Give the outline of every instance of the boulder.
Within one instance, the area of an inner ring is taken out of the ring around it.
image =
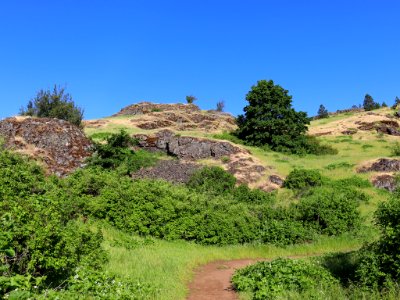
[[[400,171],[400,160],[396,159],[381,158],[375,162],[374,162],[369,166],[364,166],[358,169],[358,172],[362,172],[360,173],[367,172],[396,172]]]
[[[220,158],[224,156],[228,156],[235,153],[246,152],[240,148],[235,146],[228,142],[220,141],[216,141],[208,139],[175,135],[175,133],[169,130],[163,130],[151,136],[149,135],[141,134],[133,135],[138,140],[140,146],[152,150],[160,150],[182,159],[193,159],[191,160],[210,158]]]
[[[86,158],[92,155],[93,143],[86,137],[81,129],[64,120],[45,118],[30,118],[16,117],[4,119],[0,123],[0,134],[4,139],[6,148],[13,149],[30,156],[44,163],[45,168],[50,172],[59,176],[63,176],[82,166]]]
[[[393,192],[396,188],[397,186],[396,181],[394,176],[387,174],[382,174],[384,175],[379,175],[375,177],[372,181],[372,182],[375,187],[385,189],[391,192]]]

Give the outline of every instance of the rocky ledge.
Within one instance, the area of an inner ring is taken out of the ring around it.
[[[13,117],[0,121],[0,135],[4,138],[5,146],[10,149],[13,149],[30,156],[43,163],[46,169],[50,172],[59,176],[63,176],[83,165],[85,159],[91,155],[93,146],[90,140],[86,137],[81,129],[64,120],[45,118],[33,118]]]
[[[190,159],[194,160],[208,158],[220,158],[224,156],[229,156],[236,153],[243,152],[247,153],[249,152],[227,142],[221,141],[216,141],[208,139],[177,135],[173,132],[169,130],[163,130],[153,135],[139,134],[133,135],[138,141],[140,146],[146,149],[153,150],[160,150],[177,157],[181,159]]]
[[[235,176],[238,183],[250,184],[254,187],[269,191],[279,188],[284,180],[277,175],[270,176],[268,179],[264,178],[266,175],[266,168],[256,161],[247,150],[234,145],[226,141],[220,141],[203,138],[184,136],[180,136],[169,130],[163,130],[153,135],[139,134],[133,135],[138,140],[140,147],[153,151],[162,151],[179,159],[180,163],[164,163],[152,170],[142,171],[138,176],[142,176],[154,178],[165,178],[170,176],[161,176],[160,168],[162,169],[171,165],[171,168],[180,172],[184,170],[183,175],[173,175],[180,178],[172,181],[180,182],[184,182],[190,172],[196,168],[193,162],[200,159],[218,159],[222,160],[224,168]]]

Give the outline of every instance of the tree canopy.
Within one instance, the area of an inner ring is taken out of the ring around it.
[[[75,105],[70,94],[65,92],[65,88],[54,86],[53,91],[47,90],[40,90],[37,94],[35,98],[29,101],[26,108],[21,108],[20,113],[22,115],[28,116],[45,117],[61,119],[66,120],[75,125],[80,126],[83,118],[83,110]]]
[[[367,111],[380,108],[380,104],[374,101],[374,100],[371,95],[367,94],[366,93],[363,104],[363,108]]]
[[[324,118],[328,118],[329,116],[328,110],[326,109],[324,105],[321,104],[318,110],[317,116],[319,119]]]
[[[238,137],[250,144],[257,146],[268,145],[273,149],[278,150],[296,148],[304,139],[304,135],[308,130],[307,126],[310,121],[305,112],[297,112],[292,107],[292,98],[288,93],[288,91],[277,85],[271,80],[260,80],[253,86],[246,96],[246,100],[250,103],[244,108],[245,114],[238,117],[238,128],[237,133]]]

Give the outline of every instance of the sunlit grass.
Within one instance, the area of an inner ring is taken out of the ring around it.
[[[204,246],[183,241],[166,241],[153,239],[151,243],[144,243],[133,249],[113,246],[113,241],[122,237],[125,241],[131,238],[135,240],[144,240],[139,238],[130,236],[105,225],[103,232],[105,239],[104,247],[109,254],[110,260],[106,268],[111,272],[144,283],[149,283],[157,288],[159,292],[157,299],[185,299],[188,292],[187,287],[193,276],[196,267],[217,260],[225,260],[249,258],[260,258],[271,259],[279,257],[317,255],[331,252],[346,251],[358,249],[363,243],[364,239],[357,239],[344,236],[329,238],[323,237],[314,243],[290,246],[282,248],[269,245],[240,245],[219,247],[215,246]]]

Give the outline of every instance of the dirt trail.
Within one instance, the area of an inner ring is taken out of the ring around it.
[[[193,281],[189,285],[189,295],[187,300],[237,300],[238,298],[237,294],[232,288],[230,280],[235,271],[236,270],[242,268],[260,261],[270,261],[274,259],[239,259],[241,260],[215,261],[200,267],[196,270]],[[294,256],[289,256],[285,258],[298,259],[322,255],[323,253],[317,254]]]

